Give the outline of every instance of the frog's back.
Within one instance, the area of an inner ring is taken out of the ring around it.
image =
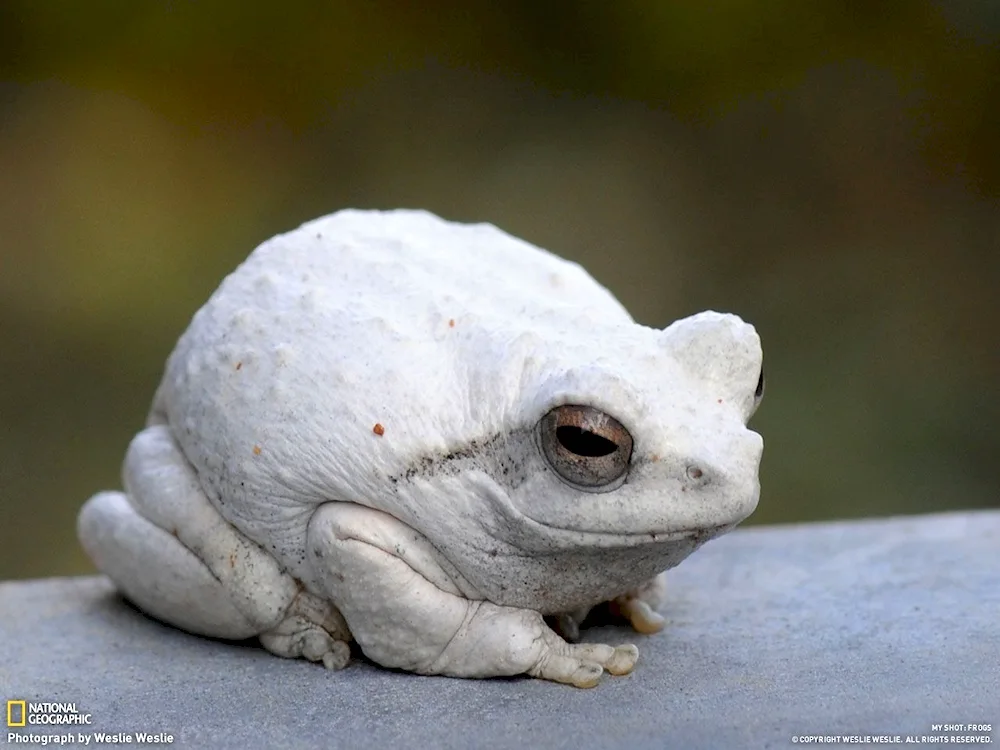
[[[420,210],[371,211],[345,210],[312,221],[262,244],[232,278],[253,285],[261,272],[280,278],[280,283],[339,295],[345,304],[409,327],[415,336],[427,332],[427,323],[469,314],[490,320],[493,327],[525,319],[545,318],[577,324],[581,314],[595,313],[631,320],[619,302],[580,267],[487,224],[457,224]]]

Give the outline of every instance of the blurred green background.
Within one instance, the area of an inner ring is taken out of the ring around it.
[[[765,435],[762,500],[751,524],[1000,506],[998,308],[1000,281],[1000,2],[740,2],[466,2],[460,5],[363,2],[253,4],[6,1],[0,11],[0,579],[92,571],[74,538],[76,509],[95,490],[118,487],[122,452],[143,421],[166,356],[194,312],[223,278],[259,241],[343,207],[424,207],[453,220],[488,222],[582,263],[646,324],[658,326],[707,307],[737,312],[756,324],[764,340],[769,389],[754,426]]]

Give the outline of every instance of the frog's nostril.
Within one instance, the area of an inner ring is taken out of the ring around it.
[[[702,480],[704,476],[703,470],[699,467],[695,465],[692,465],[688,467],[686,472],[689,479],[694,480]]]

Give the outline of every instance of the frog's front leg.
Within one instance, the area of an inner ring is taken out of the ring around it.
[[[345,666],[349,657],[349,634],[342,618],[332,604],[305,591],[271,555],[228,523],[209,502],[193,469],[174,440],[168,425],[150,426],[132,439],[123,468],[125,492],[101,492],[83,506],[77,524],[81,543],[100,571],[109,576],[124,595],[148,614],[193,633],[229,639],[243,639],[257,635],[268,650],[285,657],[304,657],[332,668]]]
[[[354,637],[368,657],[382,665],[419,673],[481,678],[524,674],[582,687],[595,686],[605,670],[613,674],[630,673],[637,659],[637,649],[633,645],[569,644],[548,627],[539,613],[466,598],[451,575],[444,570],[435,549],[423,536],[388,514],[349,503],[328,503],[318,509],[309,525],[308,541],[317,583],[324,588],[342,613]]]

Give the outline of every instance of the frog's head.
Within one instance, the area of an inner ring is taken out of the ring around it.
[[[758,470],[763,442],[747,425],[763,396],[762,350],[755,328],[735,316],[708,312],[686,318],[661,331],[632,324],[591,330],[586,337],[568,334],[562,345],[552,346],[554,332],[543,327],[507,340],[503,368],[477,374],[467,409],[482,405],[470,420],[493,428],[450,455],[444,465],[412,479],[408,489],[425,497],[406,506],[420,512],[406,518],[443,550],[481,593],[501,603],[557,612],[613,596],[674,565],[706,541],[729,530],[754,512],[759,496]],[[474,397],[503,393],[503,398]]]
[[[508,473],[495,472],[503,489],[489,497],[504,520],[499,526],[515,538],[520,548],[540,551],[577,546],[616,547],[685,538],[708,539],[733,527],[753,512],[759,496],[758,471],[763,445],[761,437],[746,425],[762,399],[764,384],[760,341],[755,329],[735,316],[708,312],[680,320],[661,332],[635,325],[623,333],[617,344],[603,345],[599,355],[586,357],[587,346],[572,346],[529,363],[521,383],[531,390],[520,406],[526,427],[512,432],[494,448],[498,470],[506,461]]]

